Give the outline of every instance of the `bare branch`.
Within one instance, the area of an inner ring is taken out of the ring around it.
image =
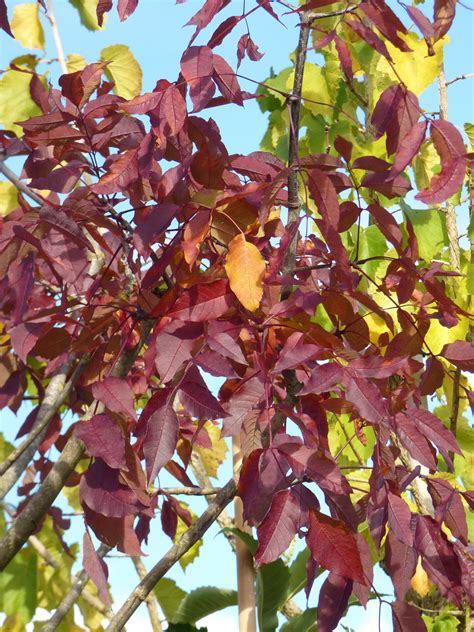
[[[211,487],[168,487],[166,488],[161,488],[158,490],[158,494],[177,495],[191,495],[200,496],[198,495],[206,496],[215,495],[219,492],[221,488]]]
[[[221,512],[229,503],[236,494],[236,485],[232,478],[220,491],[216,496],[215,500],[210,503],[208,507],[192,526],[183,534],[177,543],[173,545],[163,557],[147,574],[132,592],[106,629],[110,632],[118,632],[122,630],[129,619],[158,582],[179,559],[200,539],[210,526],[214,523]]]
[[[449,86],[458,81],[465,80],[474,77],[474,73],[470,73],[466,74],[463,74],[448,81],[446,81],[446,86]]]
[[[152,593],[151,593],[146,597],[146,602],[152,630],[154,632],[162,632],[162,627],[160,619],[156,601]],[[142,581],[146,576],[146,569],[140,557],[133,557],[132,560],[139,576]]]
[[[58,57],[58,61],[60,65],[63,74],[67,74],[68,72],[67,64],[65,58],[62,44],[57,23],[55,17],[52,0],[47,0],[47,9],[46,16],[50,23],[53,36],[57,52]]]
[[[34,201],[41,205],[47,204],[40,194],[38,194],[35,190],[31,188],[18,177],[14,172],[9,169],[4,162],[5,157],[0,155],[0,173],[4,175],[16,188],[27,196]]]

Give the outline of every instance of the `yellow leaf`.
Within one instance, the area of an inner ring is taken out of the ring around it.
[[[66,60],[69,73],[72,73],[84,69],[87,64],[87,62],[83,56],[78,54],[73,53],[68,55],[67,60]]]
[[[15,186],[9,182],[3,182],[3,180],[0,184],[0,216],[4,216],[8,215],[11,211],[18,207],[17,190]]]
[[[265,261],[262,255],[256,246],[246,241],[245,236],[240,232],[229,244],[229,252],[225,266],[226,272],[229,279],[231,289],[237,297],[241,304],[250,311],[254,311],[258,309],[263,295],[263,284],[262,280],[265,269]]]
[[[9,616],[4,620],[2,627],[0,628],[1,632],[23,632],[26,630],[26,626],[22,618],[17,613]]]
[[[109,79],[115,83],[114,92],[118,95],[130,100],[141,93],[142,77],[142,72],[140,66],[127,46],[119,44],[104,48],[101,52],[101,60],[110,62],[105,69],[106,74]]]
[[[220,429],[210,422],[205,422],[204,427],[208,433],[211,440],[212,446],[211,448],[204,448],[197,446],[194,449],[200,456],[207,474],[216,478],[219,465],[224,461],[228,449],[224,440],[220,438]]]
[[[14,131],[17,136],[22,135],[22,129],[14,123],[25,120],[41,113],[40,109],[34,102],[31,97],[29,88],[32,75],[27,73],[9,69],[5,72],[0,80],[0,123],[7,129]]]
[[[315,64],[309,62],[305,64],[303,79],[302,94],[305,107],[314,114],[331,115],[332,109],[326,106],[319,104],[332,102],[328,89],[327,83],[322,68]],[[292,92],[294,79],[294,73],[293,71],[287,79],[286,86],[288,92]]]
[[[16,39],[21,43],[23,47],[30,49],[39,49],[44,50],[44,45],[45,41],[43,28],[39,18],[39,2],[23,4],[15,4],[13,16],[11,22],[11,29]]]
[[[179,563],[183,570],[190,564],[194,561],[195,558],[199,556],[199,550],[203,542],[201,538],[179,559]],[[178,516],[177,523],[177,528],[174,540],[175,543],[178,542],[181,537],[189,528],[183,520]],[[196,518],[196,515],[192,512],[193,522]],[[186,503],[181,502],[182,505],[189,509]]]
[[[75,7],[79,14],[81,24],[89,30],[102,30],[104,26],[99,27],[97,19],[96,9],[97,9],[98,0],[68,0]],[[105,21],[108,15],[104,15],[104,23]]]
[[[420,597],[425,597],[429,592],[432,585],[426,573],[421,564],[421,559],[419,556],[416,570],[414,575],[411,580],[411,586]]]

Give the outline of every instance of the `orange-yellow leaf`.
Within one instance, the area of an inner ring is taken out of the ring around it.
[[[262,280],[265,269],[265,261],[262,255],[256,246],[246,241],[245,236],[240,232],[229,244],[229,251],[225,267],[232,291],[233,291],[242,305],[250,311],[255,311],[259,307],[263,292],[263,284]]]

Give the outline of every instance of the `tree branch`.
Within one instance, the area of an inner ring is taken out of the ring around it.
[[[208,507],[192,526],[184,533],[177,543],[172,546],[164,556],[139,583],[114,617],[106,629],[110,632],[120,632],[130,618],[158,582],[179,559],[198,541],[217,518],[221,512],[229,503],[236,494],[236,485],[232,478],[220,491],[216,496],[215,500],[210,503]]]
[[[146,598],[146,602],[150,620],[152,632],[162,632],[162,627],[158,610],[156,601],[151,592]],[[134,564],[136,570],[141,580],[143,580],[146,576],[146,569],[140,557],[133,557],[132,560]]]
[[[47,9],[46,16],[50,23],[53,36],[57,52],[58,57],[58,61],[60,65],[63,74],[67,74],[68,72],[67,64],[65,58],[62,44],[57,23],[55,17],[52,0],[47,0]]]
[[[40,632],[54,632],[61,623],[71,608],[75,603],[81,594],[89,580],[89,576],[84,569],[77,573],[72,583],[71,589],[69,591],[65,596],[50,619],[45,624],[41,629]],[[101,558],[111,549],[107,545],[102,544],[97,551],[97,555]]]
[[[160,488],[157,493],[159,494],[176,495],[192,495],[199,496],[197,495],[206,496],[215,495],[222,489],[210,486],[208,487],[178,487]]]
[[[78,463],[85,453],[85,445],[72,434],[59,458],[46,477],[37,493],[33,496],[25,508],[15,520],[0,542],[0,571],[4,568],[21,548],[28,538],[36,529],[47,512],[54,502],[69,477],[74,471]],[[143,321],[141,339],[135,349],[121,355],[112,373],[116,376],[125,377],[132,366],[139,352],[144,341],[148,338],[152,325],[152,321]],[[85,416],[87,418],[95,408],[90,407]]]

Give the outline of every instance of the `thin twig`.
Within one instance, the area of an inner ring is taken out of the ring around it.
[[[458,81],[465,80],[474,77],[474,73],[469,73],[467,74],[463,74],[448,81],[446,81],[446,86],[452,85],[454,83]]]
[[[127,622],[157,583],[180,558],[200,539],[210,526],[214,523],[221,512],[229,503],[236,494],[236,485],[232,478],[221,490],[203,513],[197,520],[181,537],[177,543],[173,545],[163,557],[140,582],[132,592],[106,629],[110,632],[118,632],[122,630]]]
[[[157,603],[152,593],[147,596],[146,601],[147,607],[151,625],[151,630],[154,632],[162,632],[162,627],[158,610]],[[136,571],[142,581],[146,576],[147,571],[140,557],[132,557],[132,558]]]
[[[167,487],[165,488],[160,488],[157,493],[159,494],[174,495],[185,495],[204,496],[215,495],[219,492],[221,488],[217,487]]]
[[[47,6],[46,17],[50,23],[53,36],[57,52],[58,57],[58,61],[61,68],[63,74],[67,74],[68,70],[63,48],[61,40],[57,23],[55,17],[52,0],[47,0]]]

